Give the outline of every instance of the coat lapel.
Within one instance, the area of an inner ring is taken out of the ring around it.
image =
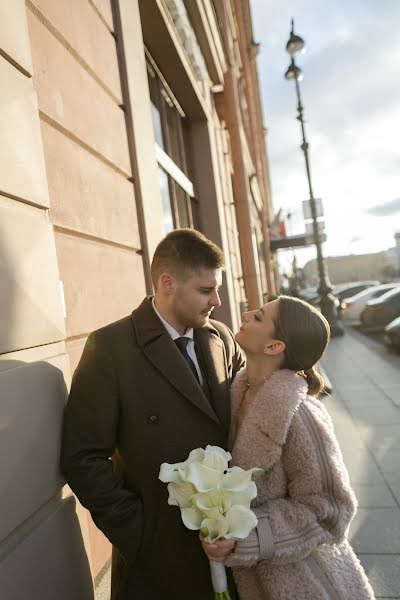
[[[219,420],[204,393],[192,375],[178,349],[152,308],[150,302],[150,298],[146,298],[143,302],[132,314],[132,319],[136,335],[137,343],[146,357],[168,382],[191,403],[217,423]],[[207,370],[209,366],[207,362]]]
[[[305,399],[307,392],[307,383],[303,378],[292,371],[285,369],[274,372],[260,389],[253,402],[249,407],[234,441],[233,456],[235,461],[243,464],[243,459],[250,462],[254,461],[254,457],[248,455],[249,440],[251,440],[251,446],[258,449],[258,460],[262,455],[262,464],[256,465],[268,470],[280,458],[293,416],[301,403]],[[246,389],[246,374],[244,369],[236,379],[232,389],[232,419],[236,419],[238,411],[243,400]]]
[[[229,379],[225,348],[217,330],[210,324],[202,328],[195,330],[195,342],[198,346],[204,360],[209,389],[214,410],[219,420],[224,427],[226,432],[229,433],[230,419],[230,400]]]

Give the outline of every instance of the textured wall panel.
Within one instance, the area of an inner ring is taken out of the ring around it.
[[[31,0],[32,4],[36,7],[77,54],[114,95],[119,103],[122,103],[121,90],[115,40],[109,30],[101,20],[96,12],[87,0],[79,3],[79,10],[75,2],[56,2],[52,0]]]
[[[111,0],[88,0],[98,11],[102,18],[112,32],[114,30],[113,21],[113,16],[112,11]]]
[[[21,539],[14,538],[7,543],[0,545],[0,583],[1,597],[5,600],[93,600],[94,596],[88,561],[85,552],[81,532],[75,510],[75,502],[73,496],[63,500],[56,500],[43,507],[33,519],[21,527]]]
[[[0,354],[58,341],[65,338],[64,319],[60,302],[59,281],[52,226],[48,221],[46,212],[0,196]]]
[[[31,43],[34,72],[34,83],[38,98],[39,109],[69,132],[81,140],[125,173],[130,176],[130,160],[128,151],[124,113],[118,105],[99,85],[95,80],[71,54],[32,13],[28,10],[28,21]]]
[[[47,207],[49,203],[48,196],[36,96],[31,79],[27,77],[0,56],[0,160],[0,193],[15,196],[36,204]]]
[[[51,221],[55,225],[139,249],[140,245],[133,184],[69,138],[47,123],[42,122],[42,132],[49,188]]]
[[[141,256],[132,251],[63,234],[56,233],[56,246],[61,279],[63,279],[67,311],[66,327],[68,337],[82,335],[129,314],[145,296],[145,288]]]
[[[28,73],[32,75],[32,65],[26,15],[25,0],[0,0],[0,49],[13,61]]]
[[[62,417],[66,399],[66,387],[63,373],[65,369],[66,355],[49,360],[27,363],[15,359],[1,361],[0,380],[0,454],[2,461],[0,484],[1,511],[0,528],[0,541],[6,538],[17,526],[28,518],[60,490],[63,482],[59,468],[59,458]]]

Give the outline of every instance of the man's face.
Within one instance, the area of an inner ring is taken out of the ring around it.
[[[203,268],[181,281],[175,279],[174,292],[171,301],[171,310],[176,321],[184,328],[200,328],[207,324],[209,318],[214,308],[220,306],[221,304],[218,292],[222,282],[222,273],[221,269],[209,269]]]

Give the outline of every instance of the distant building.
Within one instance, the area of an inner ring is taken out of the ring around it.
[[[352,281],[377,280],[384,282],[400,277],[400,233],[395,233],[396,244],[394,247],[382,252],[370,254],[329,257],[326,260],[331,283],[335,285]],[[316,260],[314,259],[304,265],[303,271],[306,285],[318,285],[318,277]]]

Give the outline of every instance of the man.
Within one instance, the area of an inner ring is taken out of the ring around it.
[[[65,416],[61,463],[68,482],[83,505],[89,509],[94,521],[113,544],[112,600],[184,600],[205,600],[213,598],[208,561],[196,532],[187,530],[182,523],[179,508],[167,505],[167,486],[157,479],[161,462],[173,463],[185,460],[192,449],[210,444],[227,448],[230,419],[229,387],[236,373],[244,365],[244,358],[229,329],[221,323],[209,319],[213,309],[220,304],[218,291],[221,284],[224,261],[222,251],[199,232],[187,228],[171,232],[157,247],[151,267],[155,298],[146,298],[133,314],[90,334],[74,376]]]

